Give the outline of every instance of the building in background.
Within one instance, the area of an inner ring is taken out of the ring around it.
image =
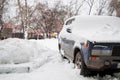
[[[44,39],[45,37],[45,31],[42,29],[28,29],[28,39]]]
[[[23,38],[23,36],[22,27],[17,25],[17,26],[11,23],[4,23],[3,26],[4,26],[1,34],[2,38],[2,39],[11,38]]]
[[[59,33],[61,29],[62,28],[58,26],[60,26],[59,24],[56,25],[57,27],[54,28],[53,31],[51,31],[48,35],[42,27],[38,28],[29,28],[28,31],[28,39],[37,39],[52,38],[57,38]],[[2,32],[1,36],[2,34],[2,39],[11,38],[19,38],[23,39],[24,38],[23,27],[19,25],[15,25],[11,23],[4,23]]]
[[[11,38],[12,36],[13,29],[14,25],[10,23],[6,23],[2,25],[4,26],[2,32],[1,33],[1,37],[2,39]]]

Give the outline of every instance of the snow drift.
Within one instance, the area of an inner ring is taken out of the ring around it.
[[[51,39],[52,45],[56,45],[56,46],[49,48],[49,46],[51,46],[50,42],[47,39],[38,41],[36,40],[26,40],[14,38],[15,39],[9,38],[11,39],[8,39],[0,41],[0,46],[1,44],[0,49],[0,73],[7,73],[22,72],[28,72],[36,68],[38,68],[47,62],[50,61],[51,56],[55,55],[54,54],[54,52],[52,53],[50,53],[48,52],[52,50],[56,51],[57,50],[57,46],[58,45],[52,43],[58,41],[53,39]],[[54,50],[55,48],[56,50]]]
[[[36,44],[29,42],[31,41],[27,41],[18,39],[8,39],[6,40],[0,41],[0,46],[1,44],[0,49],[0,56],[1,54],[0,59],[0,64],[12,64],[10,63],[15,64],[24,63],[28,62],[33,58],[36,56],[34,55],[38,53],[37,47],[36,49],[35,46],[33,48],[33,44],[34,45]]]
[[[44,55],[46,52],[50,52],[49,51],[54,49],[54,50],[56,49],[57,51],[57,45],[55,46],[56,48],[52,47],[48,49],[49,45],[50,46],[52,45],[48,42],[50,41],[46,39],[45,40],[41,40],[41,42],[38,40],[39,41],[35,40],[26,40],[14,38],[15,39],[9,38],[11,39],[8,39],[0,41],[0,46],[1,44],[0,49],[0,64],[16,64],[25,63],[29,62],[34,61],[40,57],[40,55],[42,60],[42,58],[43,54],[45,59],[45,55],[46,57],[47,55],[48,54]],[[58,41],[53,39],[52,41],[51,39],[52,43]],[[51,44],[54,45],[56,44]],[[45,44],[46,42],[46,46]]]

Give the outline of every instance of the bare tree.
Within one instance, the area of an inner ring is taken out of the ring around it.
[[[114,11],[115,11],[116,7],[117,0],[111,0],[110,5],[108,9],[109,9],[109,14],[111,17]]]
[[[6,0],[0,0],[0,37],[1,39],[1,35],[3,28],[3,23],[2,19],[4,8]]]
[[[113,12],[114,12],[115,9],[116,12],[116,16],[120,17],[120,0],[111,0],[110,5],[110,11]]]
[[[44,30],[46,34],[46,35],[50,35],[48,34],[52,32],[56,31],[54,32],[59,32],[59,29],[61,29],[65,19],[72,16],[80,14],[79,13],[80,9],[83,5],[85,1],[85,0],[80,1],[78,0],[74,1],[76,2],[71,1],[69,4],[70,5],[63,5],[61,1],[56,2],[53,7],[48,7],[48,3],[47,2],[43,4],[44,3],[37,3],[35,7],[34,5],[32,8],[28,6],[26,2],[28,1],[25,1],[25,5],[22,5],[20,2],[20,0],[18,0],[19,11],[19,15],[17,16],[19,16],[21,21],[21,25],[22,25],[24,30],[23,30],[24,32],[26,28],[35,29],[44,29]]]
[[[90,16],[94,3],[95,0],[86,0],[87,3],[89,7],[89,11],[88,13]]]
[[[60,26],[61,28],[64,21],[64,17],[65,18],[67,13],[64,9],[64,6],[61,5],[60,2],[58,2],[51,8],[49,8],[47,4],[48,3],[43,4],[41,3],[37,4],[36,11],[33,18],[32,17],[32,22],[36,23],[34,24],[34,28],[35,27],[39,28],[37,27],[44,29],[45,32],[48,38],[49,33],[53,32],[55,32],[53,31],[58,32],[57,30]]]
[[[23,3],[22,5],[20,0],[17,0],[18,4],[19,13],[19,17],[21,22],[22,29],[23,27],[24,38],[27,39],[27,35],[28,23],[28,7],[27,0],[24,1],[24,5]]]
[[[99,5],[97,11],[98,11],[97,15],[102,15],[103,14],[103,10],[106,6],[108,1],[106,0],[99,0]]]
[[[23,10],[20,0],[17,0],[19,9],[19,14],[21,15],[19,15],[21,23],[21,25],[23,29],[23,34],[24,32],[24,19],[23,14]]]
[[[25,39],[27,39],[28,35],[28,22],[29,24],[28,20],[29,16],[28,18],[28,5],[27,0],[25,0],[25,16],[26,14],[25,19],[25,30],[24,28],[25,32]]]
[[[44,4],[44,5],[40,3],[39,2],[38,9],[39,13],[41,13],[41,17],[39,18],[42,19],[38,21],[40,21],[39,24],[41,23],[41,25],[44,29],[47,34],[48,34],[55,31],[55,32],[59,32],[58,29],[62,28],[62,26],[64,22],[65,19],[72,16],[78,15],[81,7],[82,7],[85,1],[85,0],[80,1],[78,0],[74,1],[76,2],[72,1],[67,5],[63,5],[61,1],[56,2],[52,8],[49,8],[47,4]]]
[[[84,2],[87,0],[83,0],[79,1],[81,0],[76,0],[74,6],[75,4],[75,10],[73,11],[75,11],[74,15],[78,15],[81,8],[84,4]]]
[[[73,0],[72,0],[68,3],[69,4],[65,6],[65,8],[67,12],[67,16],[68,18],[73,16],[74,14],[73,8],[74,4]]]
[[[76,15],[80,15],[79,14],[81,8],[84,4],[86,0],[72,0],[64,7],[66,7],[65,10],[66,8],[68,18]]]

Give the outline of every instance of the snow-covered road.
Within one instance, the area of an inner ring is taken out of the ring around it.
[[[19,57],[20,55],[24,55],[19,52],[21,52],[25,54],[24,51],[28,50],[28,48],[26,48],[24,49],[25,46],[28,46],[29,43],[30,46],[29,46],[29,51],[28,52],[30,51],[31,53],[30,53],[29,54],[27,53],[27,55],[29,55],[30,58],[30,60],[24,59],[23,61],[29,61],[33,63],[33,62],[37,62],[41,64],[36,68],[33,69],[31,72],[28,73],[9,73],[9,74],[4,73],[4,74],[0,74],[0,80],[120,80],[120,73],[113,74],[116,76],[113,77],[109,75],[107,75],[103,77],[99,77],[99,75],[96,76],[95,77],[83,77],[83,76],[79,75],[80,70],[78,70],[78,69],[74,68],[74,64],[71,63],[68,63],[68,61],[67,60],[64,60],[61,57],[58,51],[57,39],[45,39],[45,40],[26,40],[24,41],[24,40],[15,39],[14,41],[13,39],[9,39],[5,41],[0,42],[0,45],[2,45],[3,47],[0,47],[0,56],[1,54],[4,56],[2,53],[3,51],[5,54],[7,54],[7,52],[4,52],[4,49],[6,49],[6,48],[10,48],[10,50],[9,49],[7,49],[7,51],[11,51],[12,53],[11,48],[15,48],[15,49],[12,49],[12,50],[19,50],[19,47],[21,49],[21,47],[24,47],[22,48],[22,51],[16,51],[19,54]],[[11,57],[8,56],[6,56],[9,57],[8,59],[10,59],[12,63],[14,63],[14,59],[11,59]],[[12,47],[10,48],[10,46],[9,45],[13,44]],[[3,57],[0,57],[1,60],[3,59]],[[33,64],[32,65],[36,65],[36,63]],[[14,56],[17,55],[14,53]],[[17,43],[16,42],[19,42],[20,44]],[[23,58],[25,58],[26,55]],[[33,53],[34,55],[31,54]],[[31,56],[32,56],[32,59]],[[22,44],[22,46],[21,45]],[[17,47],[17,49],[16,48]],[[19,62],[19,60],[18,61]]]

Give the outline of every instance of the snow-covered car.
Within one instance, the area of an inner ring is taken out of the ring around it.
[[[59,35],[59,40],[58,42],[59,46],[59,50],[62,56],[65,57],[66,57],[74,63],[77,67],[81,69],[80,74],[85,76],[89,74],[93,71],[103,71],[107,69],[114,70],[119,70],[120,68],[120,18],[108,16],[75,16],[66,20],[61,31]]]

